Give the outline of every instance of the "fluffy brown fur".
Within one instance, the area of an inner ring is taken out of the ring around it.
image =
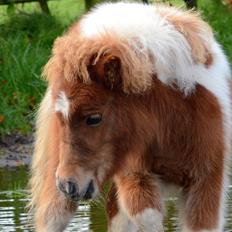
[[[196,85],[195,92],[186,97],[175,85],[169,86],[162,83],[157,77],[158,73],[151,73],[154,58],[149,53],[137,54],[133,46],[127,42],[119,39],[114,33],[105,35],[100,38],[85,39],[81,35],[74,37],[74,31],[78,31],[78,25],[71,28],[68,33],[56,41],[53,50],[53,55],[45,67],[44,74],[47,78],[49,87],[40,108],[38,116],[35,151],[32,167],[31,190],[32,195],[31,208],[35,216],[36,231],[63,231],[77,205],[62,194],[55,185],[61,180],[67,182],[71,179],[75,179],[81,189],[87,185],[87,178],[91,178],[100,190],[105,181],[111,179],[114,183],[109,195],[108,208],[109,221],[113,219],[121,206],[127,215],[140,228],[140,224],[135,220],[147,209],[151,209],[162,214],[163,210],[162,198],[158,178],[163,182],[175,184],[183,188],[184,202],[184,222],[193,231],[212,230],[218,227],[223,185],[225,150],[223,115],[217,98],[203,86]],[[203,38],[197,37],[199,28],[205,28],[205,24],[192,17],[183,15],[176,17],[167,15],[167,19],[171,21],[176,28],[184,34],[192,49],[192,54],[196,61],[208,66],[213,65],[209,50]],[[61,92],[65,93],[69,106],[68,117],[54,110]],[[102,115],[102,123],[96,127],[92,127],[86,124],[86,118],[97,113]]]
[[[137,54],[134,48],[125,41],[123,41],[113,34],[107,34],[100,38],[87,40],[81,37],[77,37],[74,39],[71,31],[67,35],[56,40],[53,51],[53,56],[44,68],[44,76],[48,78],[50,81],[58,75],[64,76],[65,79],[69,81],[79,78],[85,83],[90,83],[91,81],[88,70],[88,66],[96,66],[101,56],[101,58],[108,55],[116,57],[120,57],[121,66],[123,90],[126,92],[132,92],[136,93],[145,91],[151,85],[152,81],[151,77],[152,63],[151,58],[148,53],[141,53]]]

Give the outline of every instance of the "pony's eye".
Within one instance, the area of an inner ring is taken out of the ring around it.
[[[86,119],[86,124],[90,126],[97,126],[101,123],[102,119],[102,115],[100,114],[95,114],[88,116]]]

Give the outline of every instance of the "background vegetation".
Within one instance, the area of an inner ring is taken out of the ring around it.
[[[29,133],[33,127],[33,114],[45,90],[46,85],[40,77],[42,68],[48,59],[54,39],[65,31],[68,26],[85,12],[85,4],[83,0],[60,0],[58,1],[49,1],[50,16],[42,13],[37,3],[31,3],[6,6],[0,6],[0,136],[14,132]],[[216,37],[222,44],[231,62],[232,62],[232,11],[219,0],[198,0],[198,8],[202,13],[203,17],[214,29]],[[166,1],[179,6],[184,6],[184,2],[180,0]]]

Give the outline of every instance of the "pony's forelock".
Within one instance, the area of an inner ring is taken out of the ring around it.
[[[63,38],[59,38],[55,43],[52,56],[44,69],[43,76],[50,81],[59,78],[63,78],[70,82],[78,79],[88,84],[92,81],[87,67],[96,65],[100,59],[106,55],[111,55],[116,57],[121,61],[122,67],[122,85],[124,93],[140,93],[145,91],[151,86],[153,69],[152,58],[147,50],[140,49],[140,45],[134,37],[134,43],[129,44],[128,41],[119,39],[115,34],[106,33],[99,38],[87,39],[80,37],[78,39],[74,40],[72,36],[66,36]]]

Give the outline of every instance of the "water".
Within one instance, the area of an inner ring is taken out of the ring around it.
[[[28,170],[23,167],[13,169],[0,169],[0,232],[26,232],[33,231],[33,226],[28,223],[30,219],[25,209],[25,206],[28,200],[26,192],[24,189],[27,183],[28,179]],[[97,203],[92,204],[84,203],[79,206],[79,208],[77,212],[65,232],[75,231],[82,232],[103,232],[107,231],[107,225],[105,213],[103,204]],[[175,201],[170,199],[167,203],[167,217],[165,220],[165,231],[168,232],[178,231],[177,228],[177,211],[175,207]],[[226,232],[232,232],[232,197],[229,200],[227,224]],[[232,185],[230,191],[232,196]]]

